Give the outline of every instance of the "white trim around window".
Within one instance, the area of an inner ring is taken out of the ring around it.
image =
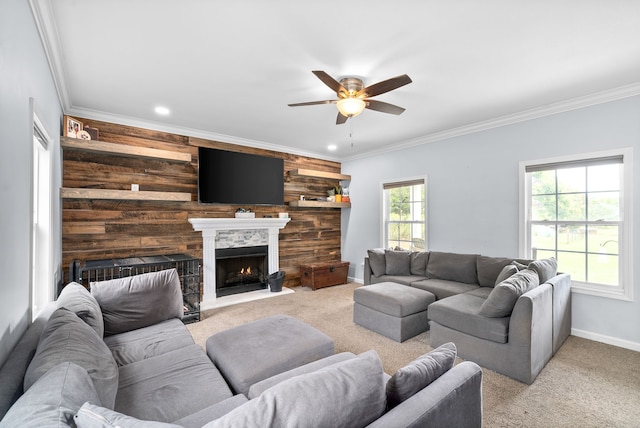
[[[520,257],[527,258],[532,258],[532,229],[537,222],[531,219],[531,210],[532,192],[527,172],[538,169],[557,170],[563,167],[569,167],[575,164],[587,164],[596,160],[603,160],[610,163],[612,159],[621,159],[622,169],[620,188],[620,219],[616,223],[619,227],[618,264],[618,279],[616,285],[609,285],[580,281],[572,278],[572,291],[578,293],[629,301],[633,301],[633,218],[633,148],[623,148],[614,150],[520,162],[519,167],[519,231]],[[554,219],[547,224],[570,223]],[[558,270],[563,270],[561,265]]]

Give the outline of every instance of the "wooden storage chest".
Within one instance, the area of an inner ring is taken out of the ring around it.
[[[301,265],[300,270],[301,285],[310,287],[313,290],[320,288],[347,283],[348,270],[350,262],[336,261],[334,262],[326,262]]]

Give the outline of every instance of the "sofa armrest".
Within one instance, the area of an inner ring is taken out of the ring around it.
[[[476,363],[465,361],[455,366],[435,381],[385,414],[367,427],[373,428],[416,427],[432,426],[437,427],[454,427],[461,428],[482,426],[482,370]]]
[[[529,367],[520,367],[518,371],[522,371],[522,377],[517,379],[530,385],[552,356],[552,345],[553,341],[552,326],[552,288],[550,284],[544,283],[526,293],[518,298],[510,319],[509,328],[509,342],[514,348],[513,352],[520,353],[527,356],[526,360]]]
[[[554,355],[571,333],[571,319],[572,315],[571,308],[572,304],[571,297],[571,278],[569,274],[559,274],[546,282],[552,285],[553,294],[552,303],[553,309],[553,353]]]
[[[371,278],[372,272],[368,256],[364,258],[364,262],[363,281],[364,285],[370,285],[371,283]]]

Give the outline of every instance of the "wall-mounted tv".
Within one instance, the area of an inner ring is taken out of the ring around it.
[[[278,158],[209,148],[199,147],[198,152],[198,200],[202,203],[214,203],[240,205],[284,205],[284,159]]]

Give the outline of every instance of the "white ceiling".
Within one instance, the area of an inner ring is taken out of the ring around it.
[[[346,160],[403,146],[413,145],[628,96],[640,94],[640,0],[545,0],[387,1],[205,0],[31,0],[64,109],[68,114],[324,158]],[[368,110],[340,126],[335,125],[337,111],[334,104],[291,108],[286,104],[335,98],[335,94],[310,72],[322,69],[337,79],[346,75],[363,77],[366,85],[407,73],[414,83],[375,98],[407,108],[398,116]],[[169,107],[171,114],[162,118],[153,112],[157,105]],[[339,146],[333,153],[327,150],[329,143]]]

